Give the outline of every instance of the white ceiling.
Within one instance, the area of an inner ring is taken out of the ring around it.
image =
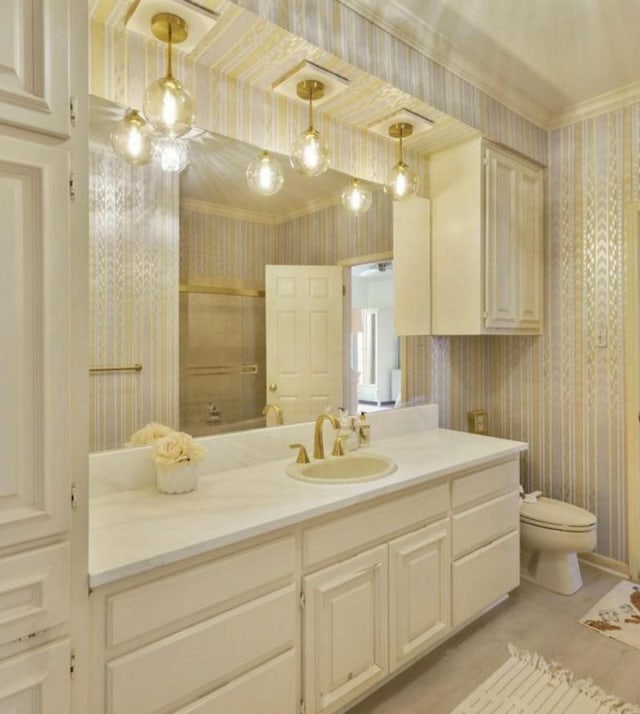
[[[557,126],[581,111],[588,114],[589,104],[602,95],[624,89],[627,98],[631,92],[640,96],[640,49],[637,41],[640,24],[640,0],[338,0],[359,12],[520,113],[545,127]]]

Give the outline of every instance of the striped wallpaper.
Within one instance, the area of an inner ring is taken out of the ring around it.
[[[546,325],[543,337],[499,337],[411,338],[407,350],[414,396],[439,403],[442,425],[466,430],[468,409],[488,408],[491,434],[527,440],[531,447],[522,467],[525,485],[593,510],[599,517],[598,553],[620,561],[627,560],[624,480],[622,258],[623,213],[626,202],[640,199],[640,105],[633,105],[547,133],[334,0],[306,3],[299,0],[241,0],[237,3],[209,1],[209,7],[244,7],[335,56],[524,154],[549,166],[545,296]],[[194,80],[198,96],[212,96],[204,111],[208,127],[269,148],[286,148],[301,116],[273,96],[266,102],[262,85],[253,85],[249,58],[211,47],[206,50],[221,67],[237,73],[237,78],[223,76],[222,69],[206,73],[181,63],[178,70]],[[127,45],[118,27],[98,24],[92,42],[92,92],[120,101],[136,96],[160,66],[161,59],[141,43]],[[346,129],[335,120],[319,127],[340,150],[338,169],[379,181],[387,156],[360,130]],[[311,245],[302,231],[292,228],[277,258],[297,262],[308,256],[319,262],[334,259],[345,246]],[[189,268],[189,273],[209,260],[204,244],[196,249],[205,251]],[[299,55],[302,45],[289,37],[281,46]],[[360,242],[369,251],[368,236],[351,235],[347,243]],[[109,5],[112,12],[117,0],[95,0],[95,6]],[[322,215],[313,220],[328,234]]]

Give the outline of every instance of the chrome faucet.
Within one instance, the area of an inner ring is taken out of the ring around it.
[[[314,458],[323,459],[324,457],[323,428],[324,421],[326,420],[330,422],[334,429],[338,429],[340,425],[338,420],[333,414],[323,413],[317,417],[315,421],[314,440],[314,447],[313,454]]]
[[[264,407],[262,411],[262,415],[267,416],[270,409],[274,411],[276,419],[276,425],[283,425],[284,423],[282,411],[279,405],[268,403]]]

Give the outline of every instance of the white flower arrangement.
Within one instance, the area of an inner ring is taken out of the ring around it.
[[[152,457],[157,466],[163,468],[169,468],[175,465],[187,462],[198,462],[206,452],[204,448],[195,442],[188,433],[172,431],[155,442]]]
[[[173,432],[172,428],[157,422],[150,422],[134,433],[126,444],[126,446],[140,446],[152,444],[161,438]]]

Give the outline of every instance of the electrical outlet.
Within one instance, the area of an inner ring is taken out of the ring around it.
[[[480,409],[478,410],[473,410],[468,412],[469,430],[471,433],[487,435],[488,433],[488,410]]]
[[[608,333],[606,328],[600,328],[596,330],[596,348],[606,348],[608,343]]]

